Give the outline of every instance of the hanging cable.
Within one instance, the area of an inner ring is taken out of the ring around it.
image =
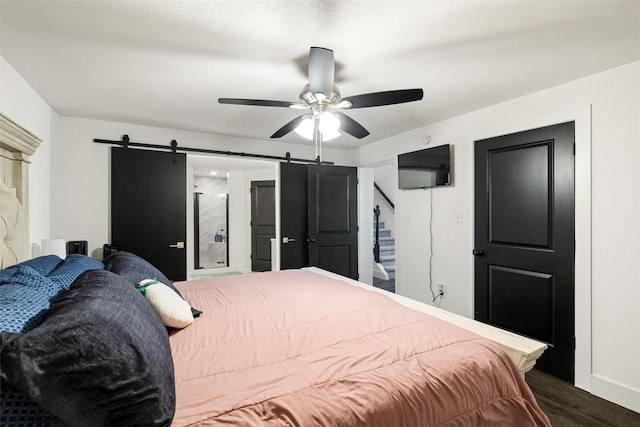
[[[432,273],[433,243],[433,238],[432,234],[433,230],[432,224],[433,210],[433,191],[432,187],[429,191],[430,196],[430,200],[429,207],[430,205],[429,226],[429,288],[433,298],[431,303],[435,303],[439,308],[442,298],[442,294],[436,295],[433,290]]]

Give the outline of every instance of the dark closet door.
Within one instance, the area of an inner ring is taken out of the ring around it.
[[[537,367],[558,377],[570,381],[574,379],[574,256],[575,250],[574,227],[574,122],[478,141],[475,147],[475,319],[548,343],[549,347],[538,362]]]
[[[134,253],[147,260],[163,272],[171,281],[186,280],[186,155],[181,153],[160,152],[127,148],[111,147],[111,242],[117,249]]]
[[[295,269],[309,266],[308,243],[308,204],[307,195],[308,191],[307,174],[307,165],[303,164],[286,163],[282,162],[280,166],[280,202],[281,222],[280,269]]]
[[[309,260],[310,264],[353,279],[358,279],[358,246],[357,207],[357,168],[348,167],[321,165],[308,165],[308,222]]]
[[[251,255],[252,271],[271,271],[271,239],[275,237],[275,180],[270,180],[266,181],[251,181]]]

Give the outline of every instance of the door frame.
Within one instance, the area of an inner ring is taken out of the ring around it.
[[[592,266],[591,253],[592,239],[591,226],[592,222],[591,213],[591,104],[573,109],[561,111],[527,120],[509,124],[491,129],[480,135],[474,135],[473,140],[485,139],[553,125],[571,121],[575,122],[575,142],[576,146],[574,183],[575,187],[575,224],[574,228],[576,244],[575,261],[575,334],[576,338],[575,361],[575,371],[574,386],[597,394],[592,387],[594,377],[592,370],[591,311],[592,294],[591,290],[592,278]],[[475,229],[475,219],[471,230]],[[470,158],[471,166],[474,158]]]

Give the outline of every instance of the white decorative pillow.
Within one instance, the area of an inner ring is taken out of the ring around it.
[[[139,281],[137,288],[143,294],[158,314],[166,326],[180,329],[186,327],[194,321],[190,305],[168,286],[156,280],[150,279]]]

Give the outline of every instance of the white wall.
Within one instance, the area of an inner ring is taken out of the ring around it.
[[[640,296],[640,192],[637,187],[640,176],[640,61],[527,96],[441,122],[364,147],[358,151],[361,166],[395,158],[398,153],[423,148],[425,135],[431,135],[431,146],[451,143],[454,147],[454,186],[433,190],[433,282],[447,284],[447,299],[441,302],[444,308],[472,318],[473,311],[473,141],[485,138],[571,120],[576,120],[576,308],[576,385],[640,413],[640,341],[636,332],[640,317],[637,307]],[[428,251],[429,190],[396,191],[396,227],[397,287],[407,296],[427,302],[429,293],[426,286]],[[463,223],[454,223],[454,213],[462,211]]]
[[[29,208],[30,212],[29,225],[30,239],[31,243],[36,245],[35,249],[39,252],[39,245],[42,239],[56,236],[51,234],[50,213],[51,200],[49,192],[49,183],[51,178],[50,161],[52,147],[55,143],[59,116],[26,82],[4,58],[0,56],[0,112],[19,125],[32,133],[42,140],[41,145],[31,159],[32,163],[29,167]]]
[[[374,171],[370,168],[358,168],[358,228],[359,232],[358,239],[358,281],[372,285],[373,283],[373,238],[374,228],[372,218],[372,214],[374,206]]]

